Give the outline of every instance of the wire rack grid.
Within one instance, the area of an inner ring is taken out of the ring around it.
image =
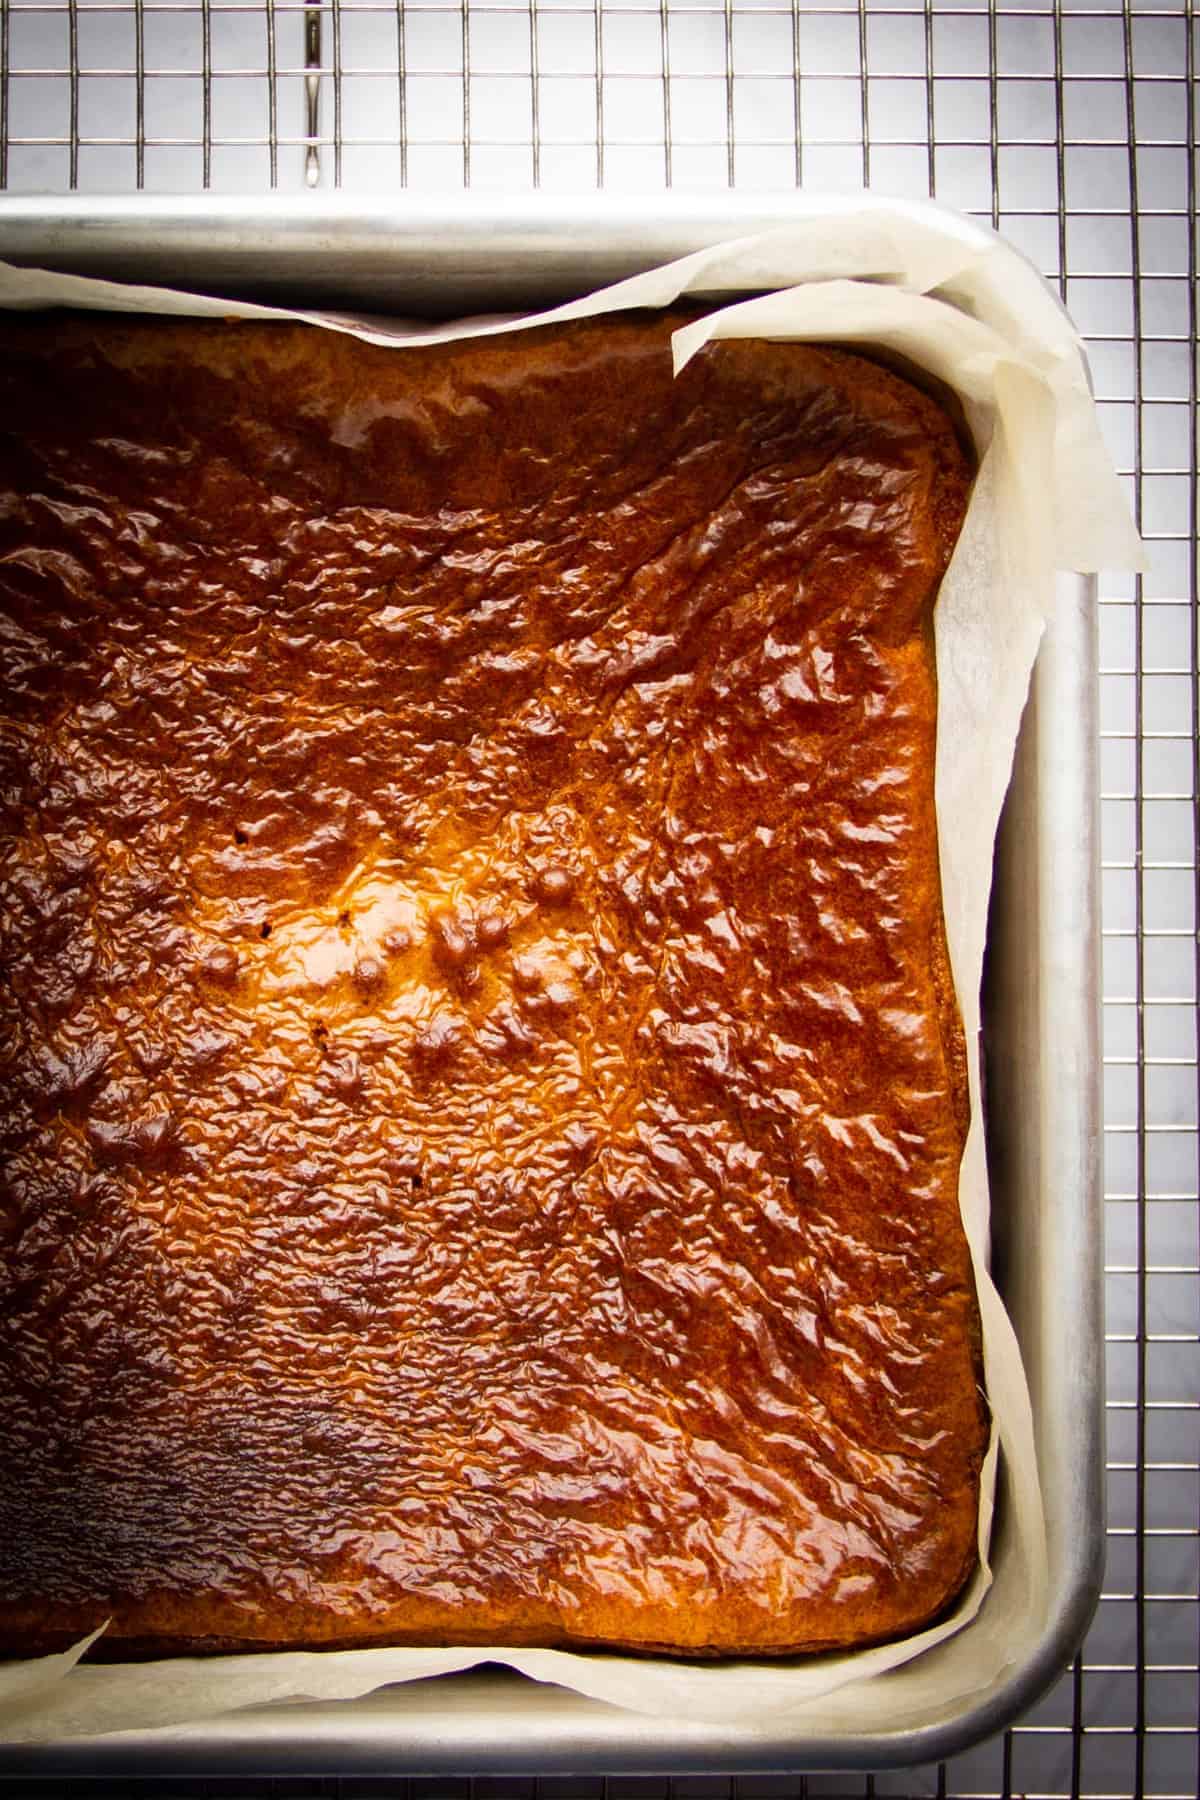
[[[1200,33],[1191,0],[830,0],[229,0],[0,0],[0,188],[265,192],[331,184],[360,192],[463,187],[857,189],[936,197],[992,221],[1058,285],[1088,341],[1103,423],[1151,550],[1145,577],[1103,581],[1101,602],[1109,1558],[1103,1599],[1080,1657],[1040,1705],[1006,1736],[941,1767],[866,1778],[742,1779],[736,1800],[864,1795],[1193,1796],[1200,1790],[1200,1202],[1197,1197],[1197,171],[1196,73]],[[735,1783],[712,1780],[236,1784],[236,1792],[444,1800],[735,1800]],[[197,1796],[227,1791],[216,1782],[171,1784]]]

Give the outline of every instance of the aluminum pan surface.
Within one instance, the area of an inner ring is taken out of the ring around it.
[[[627,1713],[493,1670],[388,1691],[337,1706],[265,1708],[189,1727],[0,1752],[0,1772],[101,1774],[155,1768],[185,1772],[400,1772],[874,1769],[945,1758],[1009,1724],[1059,1673],[1080,1639],[1098,1594],[1104,1549],[1099,1213],[1098,855],[1093,578],[1062,577],[1060,614],[1040,653],[999,843],[987,975],[986,1068],[997,1275],[1023,1346],[1035,1415],[1050,1543],[1050,1622],[1034,1655],[997,1690],[920,1730],[827,1737],[734,1732]],[[0,198],[0,258],[80,272],[223,293],[442,316],[550,303],[715,242],[845,206],[845,201],[645,203],[427,200],[387,208],[341,203]],[[941,224],[956,216],[922,203],[895,203],[896,222],[935,211]],[[985,228],[957,219],[964,242],[990,242]],[[993,1548],[1004,1556],[1003,1520]]]
[[[237,297],[362,307],[436,318],[544,306],[591,290],[714,243],[859,206],[893,211],[897,221],[934,216],[942,230],[956,230],[967,244],[994,241],[983,228],[933,203],[881,202],[873,197],[775,201],[731,194],[714,203],[702,196],[640,201],[594,194],[570,198],[411,194],[402,205],[385,206],[328,194],[316,201],[283,197],[212,200],[210,196],[162,197],[0,196],[0,256],[16,262],[106,278],[167,283]]]

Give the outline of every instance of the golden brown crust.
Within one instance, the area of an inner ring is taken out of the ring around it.
[[[977,1310],[956,1192],[966,1113],[965,1063],[942,926],[932,785],[935,702],[930,610],[965,507],[969,470],[937,404],[864,359],[802,345],[720,344],[672,381],[666,321],[624,317],[403,354],[296,327],[69,320],[8,322],[0,331],[0,656],[3,660],[3,1142],[7,1215],[0,1325],[0,1511],[0,1645],[16,1653],[55,1647],[112,1614],[109,1652],[392,1642],[595,1644],[704,1655],[840,1648],[910,1631],[944,1608],[973,1567],[984,1414],[976,1379]]]

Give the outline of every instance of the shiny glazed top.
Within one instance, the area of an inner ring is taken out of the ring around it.
[[[389,352],[306,327],[43,319],[0,327],[0,665],[3,682],[3,1291],[0,1312],[0,1644],[23,1652],[62,1644],[111,1613],[114,1649],[378,1641],[603,1642],[709,1653],[837,1646],[901,1632],[936,1614],[973,1566],[983,1422],[973,1287],[956,1202],[966,1080],[942,931],[932,784],[935,708],[930,610],[964,510],[968,471],[937,405],[868,361],[797,345],[724,343],[672,380],[668,321],[625,317],[418,352]]]

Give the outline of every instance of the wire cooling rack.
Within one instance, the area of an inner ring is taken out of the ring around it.
[[[467,1800],[817,1800],[833,1795],[1196,1796],[1200,1587],[1200,1204],[1197,1197],[1196,71],[1200,34],[1190,0],[1169,4],[874,0],[815,6],[804,0],[457,0],[452,4],[332,0],[0,0],[0,188],[259,191],[335,185],[360,192],[419,187],[858,189],[937,197],[993,222],[1057,283],[1088,341],[1104,425],[1152,552],[1148,575],[1101,585],[1108,1345],[1108,1563],[1104,1596],[1081,1656],[1034,1712],[1003,1737],[938,1768],[875,1776],[767,1780],[95,1783],[95,1793]]]

